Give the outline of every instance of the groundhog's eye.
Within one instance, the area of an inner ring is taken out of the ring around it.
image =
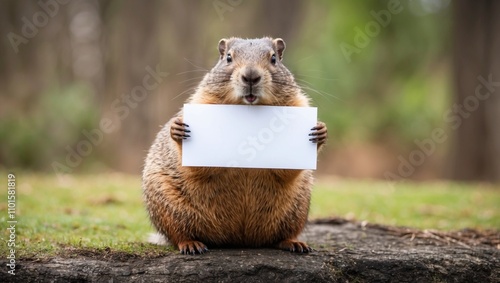
[[[274,53],[271,57],[271,62],[272,64],[276,64],[276,56]]]
[[[228,54],[226,58],[227,63],[231,63],[232,62],[232,58],[231,54]]]

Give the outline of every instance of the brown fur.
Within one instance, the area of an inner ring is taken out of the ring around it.
[[[299,242],[295,239],[303,229],[307,219],[313,178],[310,170],[245,169],[241,168],[181,167],[182,144],[173,133],[178,127],[175,122],[183,118],[181,111],[162,128],[157,136],[147,156],[143,176],[143,190],[145,202],[153,225],[184,253],[204,253],[206,246],[273,247],[306,253],[311,250],[305,243]],[[281,62],[284,45],[283,40],[267,38],[248,40],[233,38],[219,42],[220,61],[204,78],[196,91],[187,102],[192,103],[215,104],[249,104],[291,106],[309,106],[309,100],[297,85],[292,75]],[[242,81],[242,75],[261,80],[250,86]],[[258,98],[252,103],[248,102],[244,97],[251,93]],[[274,53],[277,58],[276,63],[272,64],[271,57]],[[227,59],[227,54],[231,54],[232,62]],[[319,148],[323,140],[318,143]]]

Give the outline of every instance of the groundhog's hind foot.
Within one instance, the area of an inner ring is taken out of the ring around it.
[[[313,251],[313,249],[309,247],[306,243],[295,240],[284,240],[275,246],[279,249],[286,250],[291,252],[302,253],[308,253]]]
[[[207,251],[208,251],[208,249],[204,243],[197,241],[184,241],[178,243],[178,247],[181,254],[191,254],[193,255],[199,253],[197,254],[202,254]]]

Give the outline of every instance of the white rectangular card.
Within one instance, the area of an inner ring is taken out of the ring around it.
[[[183,112],[184,123],[188,124],[191,131],[189,139],[183,140],[182,149],[182,166],[220,167],[300,169],[316,169],[317,151],[317,145],[309,141],[311,130],[317,123],[317,107],[292,107],[236,105],[185,104]]]

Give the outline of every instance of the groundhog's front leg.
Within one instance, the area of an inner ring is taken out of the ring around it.
[[[311,129],[312,132],[308,135],[312,137],[308,140],[318,144],[318,148],[324,144],[326,142],[328,134],[327,133],[327,128],[325,123],[323,122],[318,121],[316,126]]]
[[[183,121],[181,117],[177,117],[179,118],[175,118],[171,126],[170,130],[170,134],[172,138],[173,139],[178,142],[179,142],[191,136],[188,133],[192,132],[186,127],[190,127],[187,124],[183,123]]]

